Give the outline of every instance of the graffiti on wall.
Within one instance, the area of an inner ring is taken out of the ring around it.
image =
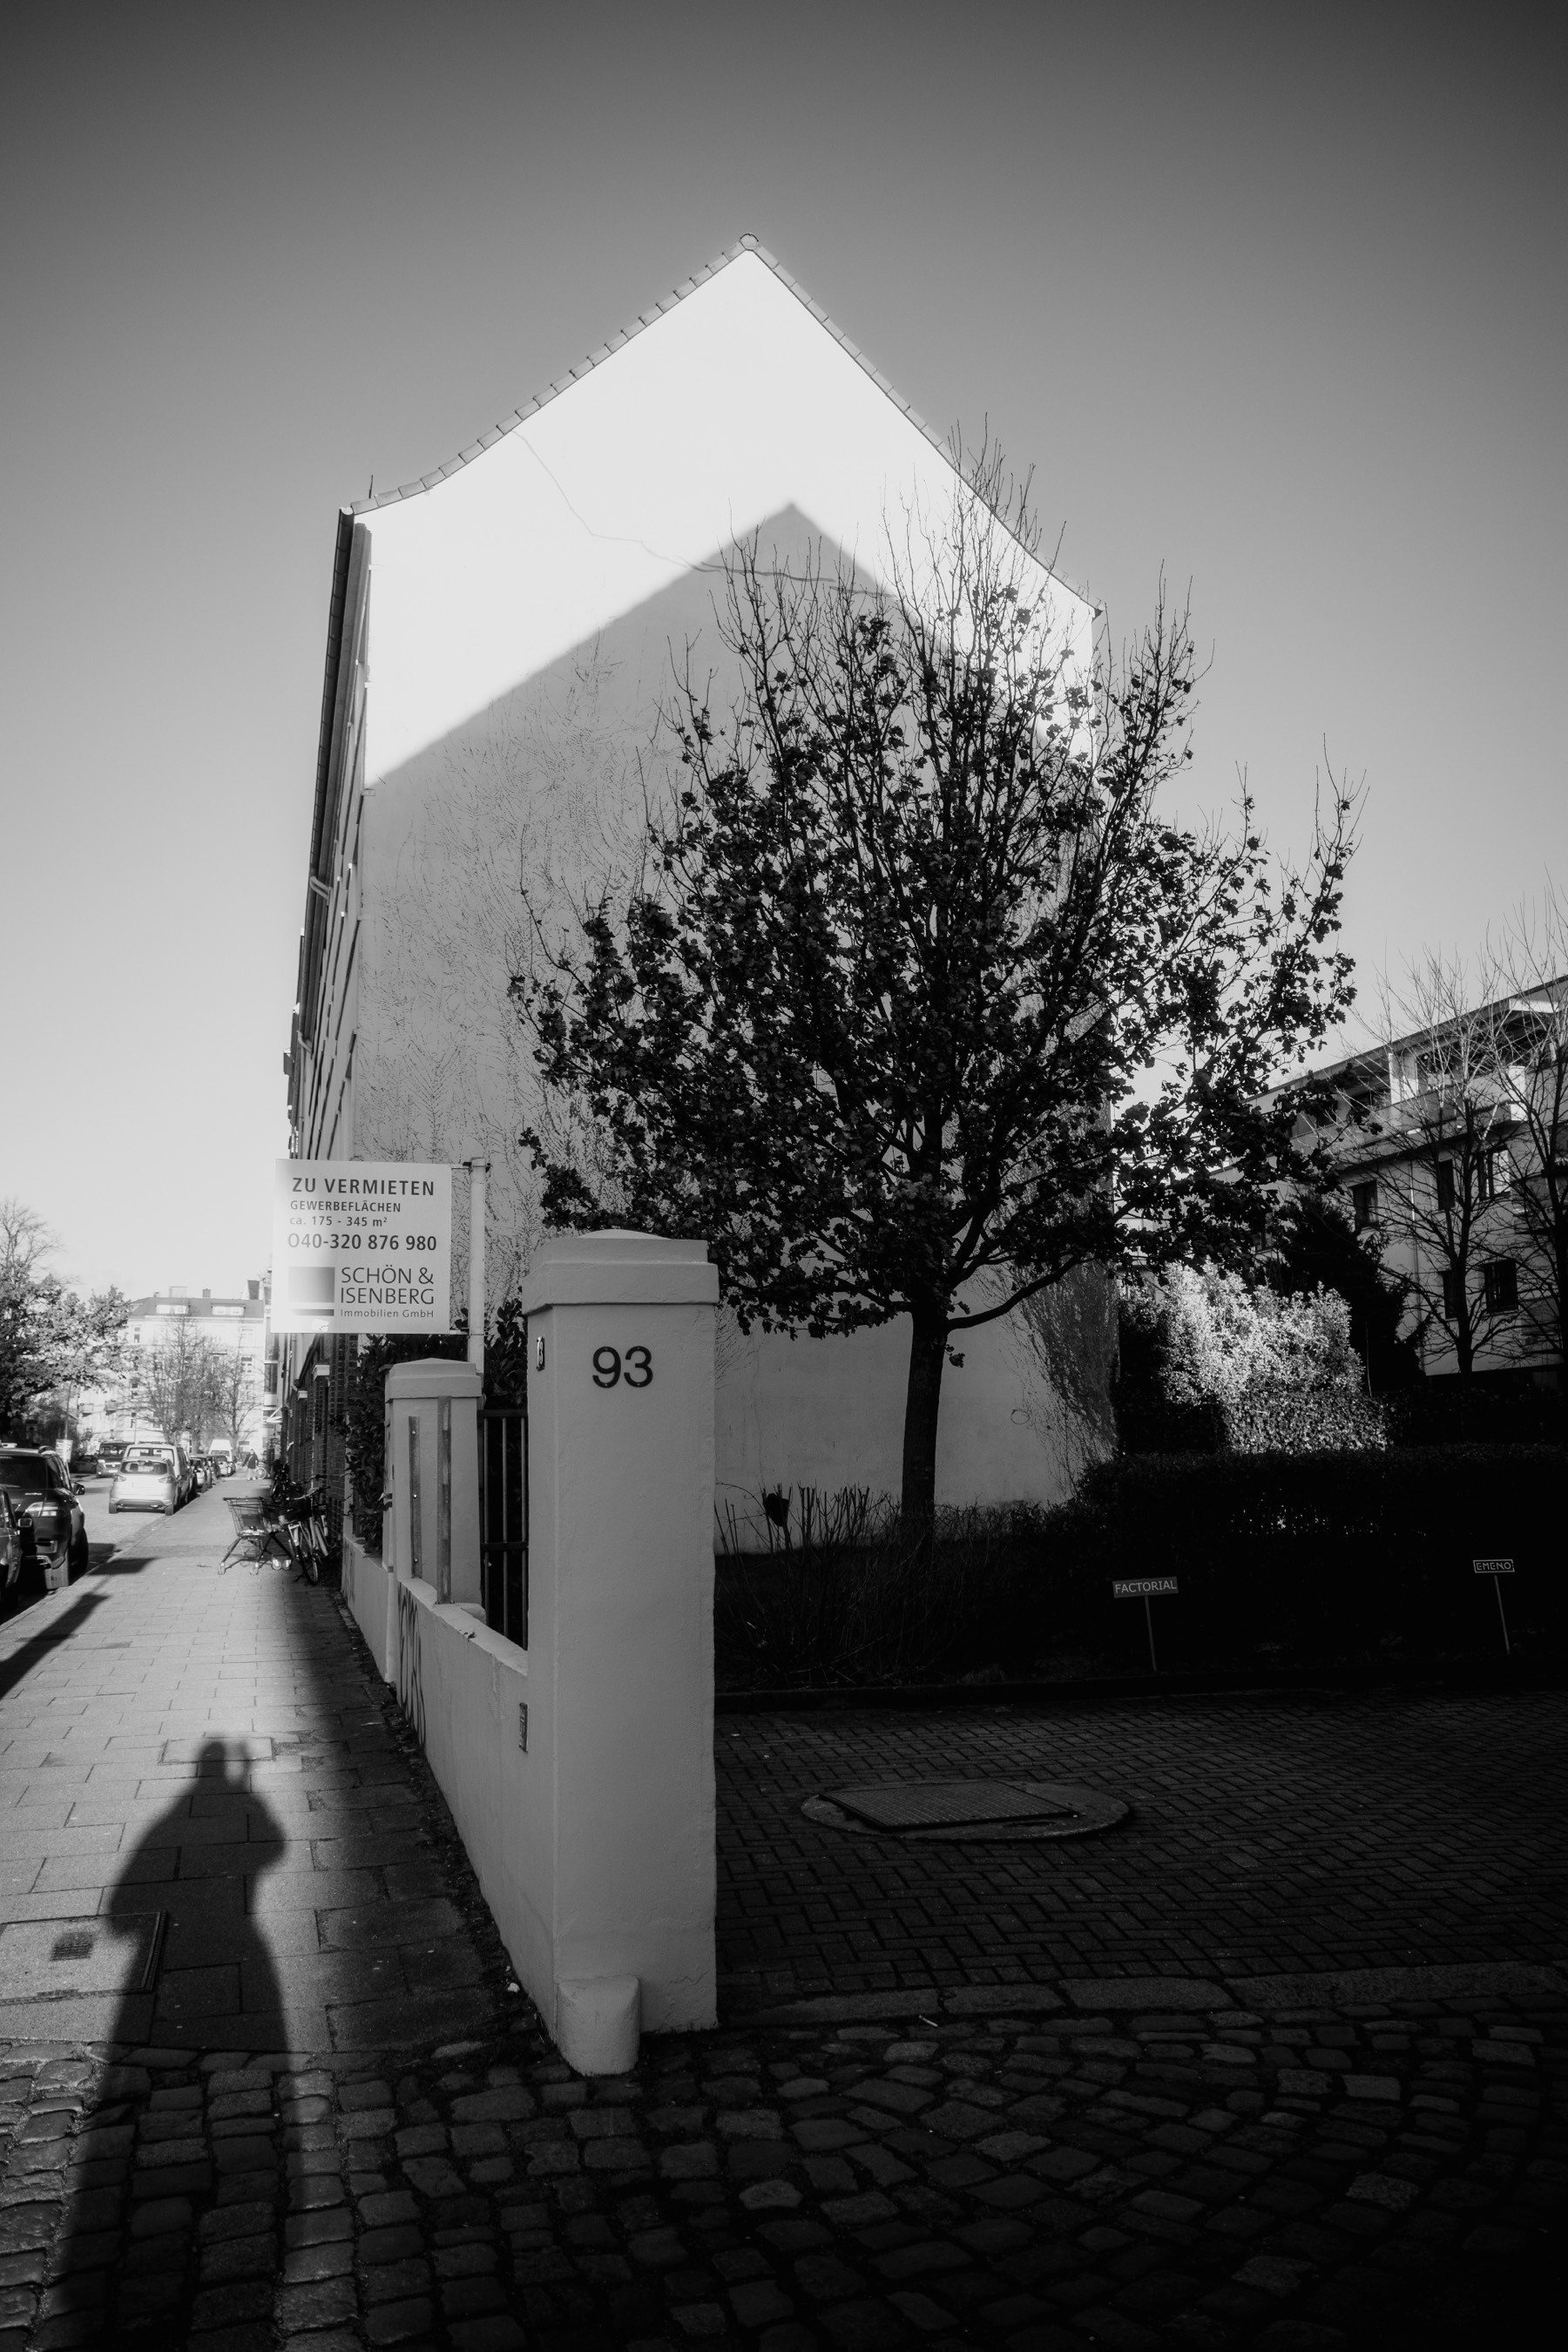
[[[397,1685],[399,1703],[422,1749],[426,1740],[426,1716],[422,1680],[421,1608],[408,1584],[399,1581],[396,1588],[398,1609],[398,1660]]]

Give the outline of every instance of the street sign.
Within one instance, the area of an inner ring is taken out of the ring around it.
[[[1112,1580],[1113,1599],[1142,1599],[1144,1606],[1147,1635],[1152,1671],[1158,1674],[1158,1666],[1151,1601],[1152,1597],[1178,1595],[1178,1580],[1174,1575]]]
[[[1472,1564],[1474,1574],[1481,1576],[1500,1577],[1515,1573],[1513,1558],[1474,1558]],[[1493,1589],[1498,1604],[1506,1655],[1511,1656],[1511,1645],[1503,1602],[1501,1586],[1494,1583]]]
[[[270,1328],[278,1333],[387,1332],[448,1332],[450,1328],[451,1169],[444,1164],[284,1160],[276,1162]]]

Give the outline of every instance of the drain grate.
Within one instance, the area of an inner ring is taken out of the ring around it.
[[[70,1995],[118,1995],[152,1990],[160,1964],[167,1915],[160,1911],[109,1920],[99,1915],[72,1919],[5,1923],[0,1928],[0,1982],[7,2002],[48,2001]]]
[[[1110,1827],[1129,1811],[1124,1802],[1081,1787],[1013,1780],[977,1778],[887,1782],[845,1787],[805,1800],[802,1809],[806,1817],[823,1825],[859,1834],[949,1842],[996,1842],[1080,1836]]]

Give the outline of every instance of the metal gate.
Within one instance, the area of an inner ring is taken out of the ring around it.
[[[481,1587],[485,1615],[489,1627],[525,1649],[528,1642],[528,1486],[526,1405],[487,1407],[479,1416],[480,1488]]]

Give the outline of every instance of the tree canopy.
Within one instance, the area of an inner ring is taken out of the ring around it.
[[[69,1395],[114,1375],[121,1358],[126,1302],[117,1288],[84,1297],[69,1287],[49,1264],[58,1247],[57,1237],[38,1214],[15,1197],[0,1202],[0,1437],[26,1437],[51,1398]]]
[[[1123,658],[1073,639],[1021,500],[1004,520],[994,459],[937,526],[911,518],[875,582],[848,565],[771,569],[753,541],[731,562],[722,632],[740,679],[733,709],[716,717],[706,684],[687,673],[672,712],[683,764],[678,790],[649,815],[641,873],[605,883],[513,984],[549,1090],[575,1108],[576,1149],[527,1138],[543,1171],[545,1215],[559,1223],[630,1223],[708,1235],[742,1325],[835,1334],[908,1313],[912,1332],[902,1472],[905,1510],[930,1514],[942,1367],[954,1336],[997,1318],[1079,1267],[1217,1255],[1261,1220],[1264,1185],[1290,1160],[1294,1102],[1258,1098],[1287,1066],[1303,1064],[1350,998],[1348,961],[1331,948],[1350,841],[1351,802],[1334,789],[1301,869],[1271,867],[1244,785],[1235,829],[1184,824],[1163,804],[1186,763],[1196,667],[1188,621],[1163,603]]]

